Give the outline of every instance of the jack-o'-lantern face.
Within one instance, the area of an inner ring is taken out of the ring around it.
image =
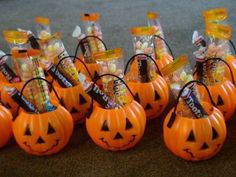
[[[174,121],[172,125],[169,124],[174,109],[171,109],[169,113],[168,113],[164,122],[163,128],[164,132],[164,140],[166,145],[169,149],[171,151],[176,155],[184,159],[189,160],[196,161],[208,159],[214,156],[220,150],[224,143],[226,136],[226,127],[223,115],[217,108],[211,106],[209,103],[203,102],[203,105],[209,116],[197,119],[185,117],[178,115],[178,111],[180,111],[184,107],[177,108],[177,113]]]
[[[13,124],[13,130],[15,138],[19,146],[27,152],[31,154],[38,155],[49,155],[57,152],[63,148],[67,144],[72,133],[73,127],[73,122],[70,113],[57,103],[55,101],[54,105],[57,104],[57,109],[53,111],[41,114],[29,114],[23,111],[21,111],[19,115]]]
[[[136,141],[136,134],[135,130],[131,130],[134,128],[132,124],[128,118],[126,118],[125,122],[125,126],[123,130],[118,130],[116,131],[112,129],[112,122],[110,122],[108,123],[109,120],[104,120],[103,125],[102,123],[100,138],[101,142],[105,144],[107,147],[115,150],[118,149],[126,148],[127,147],[132,143]],[[122,143],[122,146],[120,146],[120,143]],[[108,127],[111,126],[110,128]]]
[[[90,136],[96,144],[105,149],[115,151],[128,149],[132,147],[140,140],[143,135],[145,127],[146,122],[146,118],[145,113],[142,107],[136,101],[132,101],[131,103],[119,109],[111,109],[106,110],[99,107],[95,106],[93,111],[89,118],[86,119],[86,127],[88,132]]]
[[[235,111],[236,107],[236,99],[231,95],[235,95],[236,93],[236,89],[232,82],[225,78],[222,83],[207,86],[214,101],[217,105],[217,107],[223,114],[226,120],[230,119]],[[202,99],[209,102],[209,98],[207,95],[207,93],[203,87],[199,85],[198,87],[200,94],[201,92]]]
[[[58,146],[60,142],[60,137],[58,136],[57,135],[55,127],[54,129],[50,122],[48,122],[47,130],[43,133],[40,134],[33,131],[32,132],[29,125],[27,125],[24,134],[24,140],[23,144],[31,151],[37,153],[43,154],[48,152],[52,150]],[[44,148],[45,146],[49,148]]]
[[[158,75],[156,79],[156,80],[153,81],[148,83],[142,83],[128,82],[128,85],[131,90],[134,94],[135,100],[141,104],[144,109],[146,113],[148,121],[149,120],[155,118],[156,118],[163,112],[167,105],[169,100],[169,90],[166,82],[162,77]]]

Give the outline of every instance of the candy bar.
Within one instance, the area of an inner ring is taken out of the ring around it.
[[[200,103],[199,103],[198,99],[192,91],[191,89],[187,88],[185,88],[181,96],[181,98],[183,98],[185,102],[194,115],[198,118],[206,117],[207,115],[206,111],[204,109]]]
[[[56,77],[55,78],[61,87],[66,88],[73,87],[73,83],[71,83],[61,71],[57,69],[55,65],[51,63],[47,65],[46,70],[52,77]]]
[[[12,56],[15,61],[16,67],[17,69],[18,67],[18,71],[20,74],[22,81],[26,82],[30,79],[38,77],[43,78],[45,78],[43,70],[40,66],[39,61],[40,51],[38,50],[33,49],[29,49],[27,50],[12,50]],[[37,110],[41,113],[50,111],[55,109],[55,108],[50,102],[49,95],[49,91],[47,83],[45,81],[37,79],[38,80],[34,80],[30,83],[28,85],[25,89],[25,94],[26,98],[32,103],[33,103]]]
[[[38,113],[38,111],[30,101],[22,95],[21,95],[20,91],[13,87],[13,88],[4,87],[3,89],[7,92],[16,103],[22,107],[25,111],[33,113]]]
[[[87,80],[85,75],[81,73],[79,73],[79,80],[82,85],[84,88],[87,94],[91,96],[99,105],[106,109],[109,109],[120,108],[120,105],[115,102],[104,93],[97,85],[92,82]]]

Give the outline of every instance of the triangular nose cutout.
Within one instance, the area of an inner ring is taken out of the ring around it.
[[[123,139],[122,135],[118,132],[114,138],[114,140]]]
[[[39,137],[36,143],[37,144],[42,144],[46,142],[40,137]]]

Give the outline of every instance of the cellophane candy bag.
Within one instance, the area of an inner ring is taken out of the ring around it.
[[[231,37],[232,33],[232,28],[228,25],[217,24],[211,23],[207,23],[206,26],[206,33],[209,38],[210,38],[210,42],[208,46],[206,54],[206,58],[215,58],[213,57],[220,58],[226,60],[227,57],[230,53],[230,49],[228,41]],[[207,84],[214,84],[222,81],[224,77],[224,70],[225,66],[222,62],[218,61],[219,62],[213,62],[209,63],[210,67],[208,71],[212,72],[208,74],[209,79],[209,83]]]
[[[99,40],[95,38],[87,38],[87,39],[82,41],[82,44],[81,49],[86,63],[95,63],[95,62],[93,58],[93,54],[99,52],[105,51],[105,48],[102,42]],[[82,20],[84,23],[86,34],[88,36],[95,36],[102,40],[102,33],[101,28],[99,23],[100,15],[96,13],[87,13],[82,15]]]
[[[154,59],[154,52],[153,39],[152,37],[155,33],[156,32],[154,27],[150,27],[143,26],[139,27],[135,27],[131,28],[131,33],[133,37],[133,41],[134,51],[135,54],[146,54],[150,56]],[[157,69],[153,61],[144,56],[140,55],[142,56],[137,56],[137,58],[138,78],[132,78],[139,82],[147,82],[151,81],[155,79],[157,75]]]
[[[187,56],[183,55],[178,58],[171,63],[165,66],[161,71],[165,79],[170,86],[170,88],[173,94],[175,99],[176,99],[180,91],[186,83],[193,80],[192,71]],[[195,84],[191,84],[189,87],[185,88],[183,94],[181,95],[180,106],[182,106],[182,108],[179,113],[183,116],[187,117],[198,118],[206,116],[206,112],[202,106],[199,100],[199,95],[196,89]]]
[[[52,34],[51,33],[50,24],[50,20],[48,18],[39,16],[35,18],[36,25],[36,29],[37,35],[39,39],[44,40],[50,38]]]
[[[95,53],[94,58],[99,65],[100,66],[99,75],[106,74],[112,74],[117,76],[121,78],[122,80],[124,77],[124,73],[123,71],[124,65],[122,57],[123,57],[122,50],[120,48],[109,50],[103,52]],[[129,102],[129,94],[128,94],[126,86],[122,83],[122,81],[112,76],[103,76],[102,79],[103,89],[105,93],[117,103],[122,106],[123,106]]]
[[[70,77],[71,82],[73,82],[76,86],[76,83],[78,79],[78,73],[76,68],[71,58],[70,57],[63,59],[64,58],[64,57],[69,56],[69,55],[65,48],[63,43],[60,38],[60,35],[55,35],[49,39],[44,47],[44,52],[46,59],[52,63],[56,64],[60,63],[59,67],[67,76],[69,80]],[[60,62],[60,61],[60,60],[64,60]]]
[[[159,15],[157,13],[153,12],[148,12],[147,14],[148,26],[153,26],[155,29],[155,35],[157,35],[164,39],[164,35],[161,24],[159,20]],[[165,42],[159,38],[155,37],[157,38],[154,38],[154,47],[155,55],[155,59],[159,59],[165,54],[169,51],[167,50]]]
[[[17,68],[17,70],[23,82],[29,81],[28,80],[36,77],[45,78],[43,70],[40,66],[39,62],[40,52],[41,51],[33,49],[21,50],[13,49],[11,52],[12,56],[14,60],[15,68]],[[51,111],[55,109],[55,107],[51,104],[49,96],[49,90],[48,86],[46,82],[41,80],[34,80],[25,88],[24,95],[35,107],[40,113]]]

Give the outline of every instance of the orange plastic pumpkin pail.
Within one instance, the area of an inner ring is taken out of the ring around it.
[[[131,148],[135,146],[141,139],[144,133],[145,128],[146,124],[146,118],[145,111],[139,103],[134,100],[120,108],[109,109],[105,109],[93,103],[92,99],[91,108],[89,114],[86,119],[86,128],[89,135],[95,144],[107,150],[115,151],[126,150]],[[112,74],[105,74],[100,76],[101,77]],[[123,80],[116,76],[118,78],[124,83]]]
[[[135,82],[131,80],[130,82],[130,79],[127,83],[129,87],[134,95],[135,100],[141,104],[145,111],[147,116],[147,119],[150,120],[156,118],[161,115],[161,114],[165,109],[168,104],[169,100],[169,88],[165,80],[158,73],[157,76],[154,80],[145,83]],[[126,66],[125,71],[126,76],[127,76],[133,71],[131,71],[127,74],[128,65],[135,59],[136,59],[135,54],[128,62]],[[157,65],[153,59],[149,56],[145,54],[137,54],[139,55],[143,55],[147,57],[148,59],[152,59],[156,66],[158,71],[159,71],[159,69]]]
[[[51,155],[58,152],[64,148],[68,143],[73,131],[73,122],[71,114],[62,106],[56,101],[52,100],[51,102],[56,108],[55,110],[48,112],[38,114],[34,113],[25,112],[24,110],[21,110],[13,123],[13,130],[14,136],[18,145],[26,152],[33,155],[43,156],[44,155]],[[40,79],[50,83],[46,80],[41,78],[34,78],[27,81],[21,92],[22,93],[26,85],[33,80]],[[53,91],[56,90],[52,87]]]
[[[53,79],[52,82],[57,93],[60,99],[63,100],[63,105],[71,114],[73,118],[74,123],[80,123],[84,122],[86,116],[85,115],[90,106],[91,102],[91,98],[90,97],[85,91],[82,85],[78,83],[79,84],[72,87],[66,88],[64,88],[60,87]],[[85,70],[88,74],[89,76],[91,75],[84,63],[79,58],[72,56],[65,56],[67,57],[63,57],[57,65],[56,68],[60,65],[63,60],[69,57],[73,58],[80,63],[81,63],[81,67],[85,68]],[[55,98],[55,93],[53,92],[52,91],[50,96],[53,98]]]
[[[174,108],[172,108],[166,116],[163,126],[163,132],[164,140],[165,144],[170,151],[177,156],[186,160],[195,161],[199,161],[208,159],[213,157],[219,152],[223,145],[226,138],[226,127],[223,115],[220,110],[216,108],[216,105],[213,100],[206,85],[203,85],[208,91],[211,103],[206,102],[202,102],[202,105],[208,114],[206,117],[196,118],[189,117],[182,115],[179,113],[183,107],[178,106],[179,99],[185,87],[194,82],[199,82],[197,83],[204,84],[199,81],[191,81],[186,84],[180,92],[176,103]]]

